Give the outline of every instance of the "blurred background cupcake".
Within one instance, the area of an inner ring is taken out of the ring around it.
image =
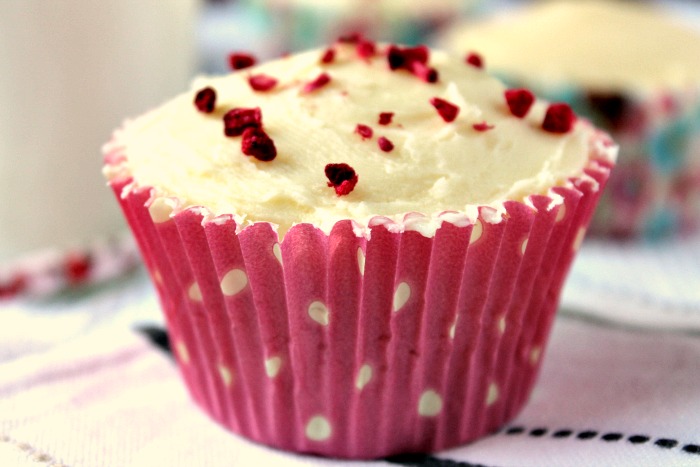
[[[591,232],[609,237],[658,239],[697,230],[700,219],[700,29],[664,7],[643,2],[603,1],[561,1],[524,2],[519,7],[460,24],[441,35],[439,42],[444,47],[460,54],[479,53],[487,69],[499,75],[512,87],[526,87],[549,100],[569,102],[577,112],[610,131],[621,146],[619,161],[592,225]]]
[[[205,0],[196,37],[201,71],[214,74],[227,73],[231,71],[227,58],[232,51],[244,51],[252,53],[259,60],[266,60],[330,43],[342,37],[361,35],[373,40],[411,45],[428,44],[442,31],[459,20],[475,14],[486,7],[486,2],[479,0],[438,0],[431,2],[423,2],[415,0]],[[489,9],[501,2],[489,2]]]

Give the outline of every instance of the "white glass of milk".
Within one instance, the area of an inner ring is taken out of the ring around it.
[[[0,0],[0,264],[36,250],[74,247],[96,239],[118,234],[125,228],[117,205],[101,174],[101,147],[125,118],[140,114],[187,88],[195,67],[195,30],[199,0]]]

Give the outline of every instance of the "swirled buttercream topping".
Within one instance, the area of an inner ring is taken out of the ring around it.
[[[473,205],[491,205],[507,200],[521,200],[532,194],[545,194],[549,188],[581,174],[590,154],[591,127],[577,122],[567,133],[553,134],[541,129],[547,105],[538,101],[523,119],[510,113],[502,84],[482,70],[466,63],[463,58],[432,51],[420,70],[433,67],[440,74],[436,83],[427,82],[410,66],[392,70],[388,63],[386,46],[378,46],[374,55],[359,57],[354,44],[334,44],[333,60],[328,62],[328,48],[309,51],[222,76],[197,79],[191,90],[125,125],[116,137],[126,159],[123,163],[138,185],[155,187],[161,195],[178,197],[184,205],[206,206],[214,215],[231,214],[250,222],[265,221],[279,225],[281,235],[296,223],[309,222],[328,230],[337,220],[352,219],[363,222],[376,215],[398,218],[409,211],[433,214],[445,211],[465,212]],[[234,109],[260,109],[252,128],[263,130],[277,149],[274,161],[245,156],[241,135],[225,133],[224,117]],[[353,169],[357,177],[351,190],[336,194],[337,184],[330,183],[324,171],[331,164],[345,164]],[[216,90],[216,109],[211,113],[201,113],[192,104],[194,92],[207,86]],[[250,87],[250,76],[274,77],[277,85],[263,93]],[[447,121],[433,104],[444,100],[459,110],[453,121]]]

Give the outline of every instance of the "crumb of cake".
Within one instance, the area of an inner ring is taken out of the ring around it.
[[[526,116],[535,100],[535,96],[530,90],[520,88],[522,89],[512,89],[506,90],[504,94],[506,101],[511,113],[518,118],[522,118]]]
[[[333,187],[337,195],[340,196],[346,195],[352,192],[358,180],[358,176],[353,168],[349,165],[345,163],[333,163],[325,165],[324,172],[329,181],[326,186]]]
[[[268,75],[262,74],[258,74],[254,75],[251,75],[248,79],[249,84],[253,90],[262,92],[269,91],[277,85],[278,81],[277,79]]]
[[[312,81],[308,82],[304,85],[302,89],[302,93],[309,93],[313,92],[326,85],[332,80],[329,74],[324,72],[319,75],[314,79]]]
[[[356,52],[358,56],[364,59],[370,58],[376,54],[376,46],[374,42],[364,39],[360,39],[356,45]]]
[[[335,59],[335,53],[336,55],[335,49],[331,47],[325,50],[320,59],[321,63],[328,64],[332,63]]]
[[[546,131],[553,133],[567,133],[572,129],[576,120],[576,115],[567,103],[553,103],[548,106],[542,125],[542,128]]]
[[[473,52],[471,52],[466,55],[465,60],[466,63],[473,66],[477,68],[483,68],[484,64],[482,56],[480,54]]]
[[[229,65],[232,70],[238,70],[250,67],[256,64],[256,58],[252,54],[240,52],[236,52],[229,54]]]
[[[362,124],[357,124],[355,129],[355,133],[359,134],[362,138],[363,140],[371,138],[373,136],[373,132],[372,128],[366,125]]]
[[[261,127],[247,127],[243,133],[241,148],[244,155],[252,156],[261,161],[272,161],[276,156],[276,148],[273,141]]]
[[[459,111],[459,107],[450,102],[440,98],[436,97],[430,99],[430,102],[444,121],[449,123],[455,120],[458,115]]]
[[[385,152],[391,152],[394,148],[394,144],[387,138],[383,136],[382,136],[378,138],[378,145],[381,150]]]
[[[224,124],[224,132],[226,136],[240,136],[247,128],[254,127],[262,127],[262,114],[260,108],[256,107],[257,108],[236,108],[229,111],[223,116]]]
[[[381,125],[389,125],[392,121],[394,114],[393,112],[381,112],[379,115],[378,123]]]
[[[485,122],[476,123],[472,125],[473,129],[477,131],[482,132],[490,130],[496,127],[494,126],[496,125],[488,124],[488,123],[484,121]]]
[[[216,103],[216,92],[213,88],[209,87],[205,87],[197,92],[194,100],[194,104],[199,111],[205,113],[213,113]]]

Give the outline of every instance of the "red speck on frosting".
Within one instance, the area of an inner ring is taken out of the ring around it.
[[[381,150],[385,152],[391,152],[394,148],[394,144],[387,138],[383,136],[382,136],[378,138],[378,145]]]
[[[526,89],[509,89],[504,93],[506,101],[511,113],[518,118],[523,118],[529,111],[535,100],[534,94],[530,91]]]
[[[373,136],[373,132],[372,128],[366,125],[362,124],[357,124],[355,130],[355,132],[359,134],[362,138],[364,140],[372,137]]]
[[[256,107],[257,108],[235,108],[226,113],[223,118],[224,122],[224,132],[226,136],[240,136],[247,128],[254,127],[262,127],[262,114],[260,108]]]
[[[313,92],[329,83],[331,79],[330,75],[324,72],[319,75],[313,80],[305,84],[302,89],[302,93],[309,93]]]
[[[414,47],[409,47],[403,48],[396,45],[392,45],[388,48],[387,55],[387,61],[391,70],[403,69],[407,70],[424,81],[430,83],[435,83],[438,79],[438,73],[436,69],[428,66],[429,52],[428,47],[421,45]]]
[[[552,103],[547,109],[544,120],[541,127],[546,131],[553,133],[566,133],[572,130],[577,117],[568,104],[562,103]]]
[[[251,75],[248,79],[249,84],[253,90],[262,92],[269,91],[277,85],[278,81],[277,79],[268,75],[262,74],[258,74],[254,75]]]
[[[378,123],[381,125],[389,125],[392,121],[394,114],[393,112],[381,112],[379,115]]]
[[[256,58],[252,55],[247,53],[237,52],[229,54],[229,65],[232,70],[238,70],[246,68],[253,66],[256,62]]]
[[[216,103],[216,92],[213,88],[209,87],[205,87],[197,92],[194,100],[194,104],[199,111],[205,113],[212,113],[215,107]]]
[[[411,69],[412,73],[423,81],[429,83],[434,83],[438,81],[438,73],[436,69],[419,62],[413,62],[411,65]]]
[[[459,112],[459,107],[443,99],[436,97],[430,99],[430,102],[445,122],[451,122],[455,120]]]
[[[277,156],[276,148],[273,141],[261,127],[248,127],[243,133],[241,148],[244,155],[252,156],[261,161],[271,161]]]
[[[71,252],[66,256],[64,264],[64,272],[67,281],[72,284],[77,284],[83,282],[87,279],[92,266],[92,260],[87,254],[75,252]]]
[[[330,48],[326,49],[321,57],[321,63],[328,64],[332,63],[335,59],[335,55],[336,53],[334,48]]]
[[[331,163],[326,165],[324,171],[328,181],[327,185],[334,188],[337,195],[339,196],[346,195],[352,192],[358,180],[358,176],[353,168],[349,165],[345,163],[339,163],[335,164]]]
[[[472,126],[474,130],[481,132],[487,131],[492,129],[495,128],[495,125],[488,124],[488,123],[484,121],[485,122],[477,123],[473,124]]]
[[[376,54],[376,46],[374,42],[364,39],[360,39],[356,46],[356,52],[358,56],[364,59],[370,58]]]
[[[473,66],[477,68],[483,68],[484,66],[483,59],[481,55],[475,52],[471,52],[466,55],[465,60],[466,63]]]

